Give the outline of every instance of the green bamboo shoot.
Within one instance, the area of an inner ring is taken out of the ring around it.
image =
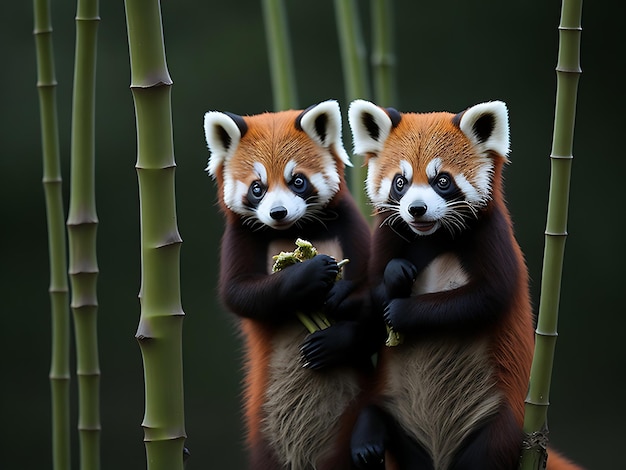
[[[522,457],[521,469],[542,469],[546,459],[547,431],[547,416],[552,369],[556,340],[562,269],[567,228],[570,176],[573,157],[573,139],[578,81],[582,72],[580,66],[580,49],[582,0],[563,0],[559,34],[559,50],[556,70],[557,85],[553,140],[551,155],[551,172],[540,301],[536,334],[536,342],[525,412],[524,431],[526,435]]]
[[[342,64],[347,101],[350,102],[356,99],[369,99],[370,95],[366,50],[361,30],[357,5],[354,0],[334,0],[335,12],[342,60]],[[364,184],[366,173],[366,167],[357,164],[351,170],[350,179],[351,191],[360,210],[366,215],[370,213],[366,199],[364,189]]]
[[[376,103],[381,106],[393,106],[397,105],[395,74],[395,64],[396,60],[394,52],[392,0],[371,0],[372,39],[373,47],[371,60],[373,73],[374,93],[374,98]]]
[[[70,470],[70,408],[69,404],[70,368],[69,354],[70,344],[70,323],[63,199],[57,116],[56,93],[56,78],[53,53],[51,10],[49,0],[34,0],[34,33],[37,56],[38,88],[40,111],[43,163],[43,183],[46,206],[50,275],[49,291],[51,306],[51,321],[52,325],[50,378],[52,413],[52,461],[54,470]]]
[[[70,249],[69,271],[72,288],[72,308],[75,328],[79,406],[79,416],[80,460],[82,469],[98,469],[100,465],[100,425],[99,392],[100,374],[98,352],[97,323],[97,282],[98,270],[96,250],[96,235],[98,222],[95,200],[95,85],[97,34],[99,19],[99,6],[97,0],[79,0],[77,7],[76,24],[76,40],[72,116],[70,205],[67,223]]]
[[[295,77],[284,3],[282,0],[263,0],[262,3],[267,42],[267,46],[270,65],[274,107],[275,111],[294,109],[298,108],[297,99],[297,93]]]
[[[184,315],[180,298],[180,251],[182,240],[177,229],[175,195],[175,167],[171,110],[171,80],[166,63],[160,4],[158,0],[125,0],[131,70],[131,90],[135,105],[137,136],[137,170],[140,198],[141,245],[141,266],[142,276],[140,292],[141,314],[136,335],[143,358],[145,384],[145,412],[142,424],[149,470],[182,470],[185,438],[182,359],[182,327]]]

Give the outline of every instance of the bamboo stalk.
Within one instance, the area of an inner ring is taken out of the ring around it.
[[[76,40],[72,114],[70,205],[67,223],[70,250],[69,271],[72,289],[72,308],[75,332],[79,405],[78,425],[80,445],[80,467],[91,470],[100,468],[100,421],[99,398],[100,373],[98,353],[97,320],[97,285],[98,269],[96,248],[97,220],[95,198],[95,86],[97,35],[99,20],[99,6],[97,0],[79,0],[77,5],[76,24]]]
[[[335,0],[334,3],[343,69],[346,98],[349,103],[357,98],[368,99],[370,95],[366,53],[366,50],[361,30],[357,5],[354,0]],[[363,165],[356,165],[351,169],[350,180],[351,192],[360,210],[366,215],[370,212],[365,195],[364,184],[367,168]]]
[[[171,80],[166,63],[160,4],[159,0],[125,0],[131,70],[131,90],[135,104],[137,135],[137,169],[140,197],[142,276],[140,294],[141,314],[136,335],[143,358],[145,385],[144,439],[149,470],[174,470],[183,468],[183,457],[185,438],[182,359],[182,326],[184,315],[180,299],[180,250],[182,241],[177,228],[175,200],[175,167],[171,113]]]
[[[262,3],[267,42],[267,46],[270,64],[274,105],[274,110],[277,111],[298,108],[296,83],[287,23],[285,6],[283,0],[263,0]]]
[[[70,366],[69,355],[70,333],[70,323],[63,199],[57,116],[56,93],[56,78],[53,51],[51,9],[49,0],[34,0],[34,35],[37,55],[38,89],[40,107],[43,165],[43,183],[46,205],[50,276],[49,292],[51,305],[52,336],[51,341],[51,364],[49,376],[51,389],[52,423],[52,461],[54,470],[69,470],[71,465],[70,446],[70,409],[69,404]]]
[[[571,168],[573,157],[573,140],[578,82],[582,71],[580,67],[580,51],[582,0],[563,0],[559,34],[559,51],[556,69],[557,85],[553,139],[551,155],[551,176],[545,237],[544,258],[535,350],[531,371],[530,384],[526,402],[524,426],[525,438],[521,466],[525,470],[544,468],[548,433],[547,416],[553,361],[557,335],[557,327],[562,270],[566,236]]]
[[[374,98],[377,104],[387,107],[390,106],[397,106],[397,100],[395,74],[396,58],[394,52],[393,27],[393,15],[392,0],[371,0],[371,7],[372,32],[373,50],[371,59],[374,82]]]

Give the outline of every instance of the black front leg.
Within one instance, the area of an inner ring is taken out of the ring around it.
[[[351,440],[351,452],[353,463],[358,469],[377,470],[383,470],[385,466],[385,454],[389,440],[388,417],[384,411],[374,405],[370,405],[362,410],[358,417],[353,430]]]
[[[408,435],[390,415],[375,405],[370,405],[362,410],[356,421],[351,438],[351,452],[354,465],[361,470],[380,470],[385,469],[387,456],[393,460],[399,469],[422,470],[434,470],[432,459],[427,450]]]

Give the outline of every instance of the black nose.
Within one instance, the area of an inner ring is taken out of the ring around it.
[[[426,212],[427,210],[427,206],[424,202],[420,201],[416,201],[412,203],[411,204],[408,209],[409,213],[414,217],[419,217],[423,216]]]
[[[278,206],[273,208],[270,210],[270,215],[272,219],[276,220],[280,220],[284,218],[287,214],[288,212],[286,208],[282,206]]]

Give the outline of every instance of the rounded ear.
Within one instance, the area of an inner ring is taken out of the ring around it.
[[[242,117],[235,114],[212,111],[206,113],[204,117],[204,128],[207,145],[211,153],[206,171],[214,178],[217,171],[234,153],[242,136],[246,133],[247,127]]]
[[[478,104],[455,116],[454,121],[457,122],[460,129],[469,139],[479,154],[485,155],[492,151],[506,157],[509,151],[509,132],[508,111],[505,103],[501,101],[494,101]]]
[[[322,147],[330,150],[332,146],[340,160],[347,166],[353,166],[343,145],[342,136],[342,118],[338,102],[334,100],[328,100],[308,108],[299,115],[296,121],[296,127],[302,130],[315,142]]]
[[[388,113],[378,106],[370,102],[363,100],[354,100],[349,107],[348,118],[353,137],[354,151],[356,154],[379,153],[382,149],[392,127],[394,127],[394,123]]]

